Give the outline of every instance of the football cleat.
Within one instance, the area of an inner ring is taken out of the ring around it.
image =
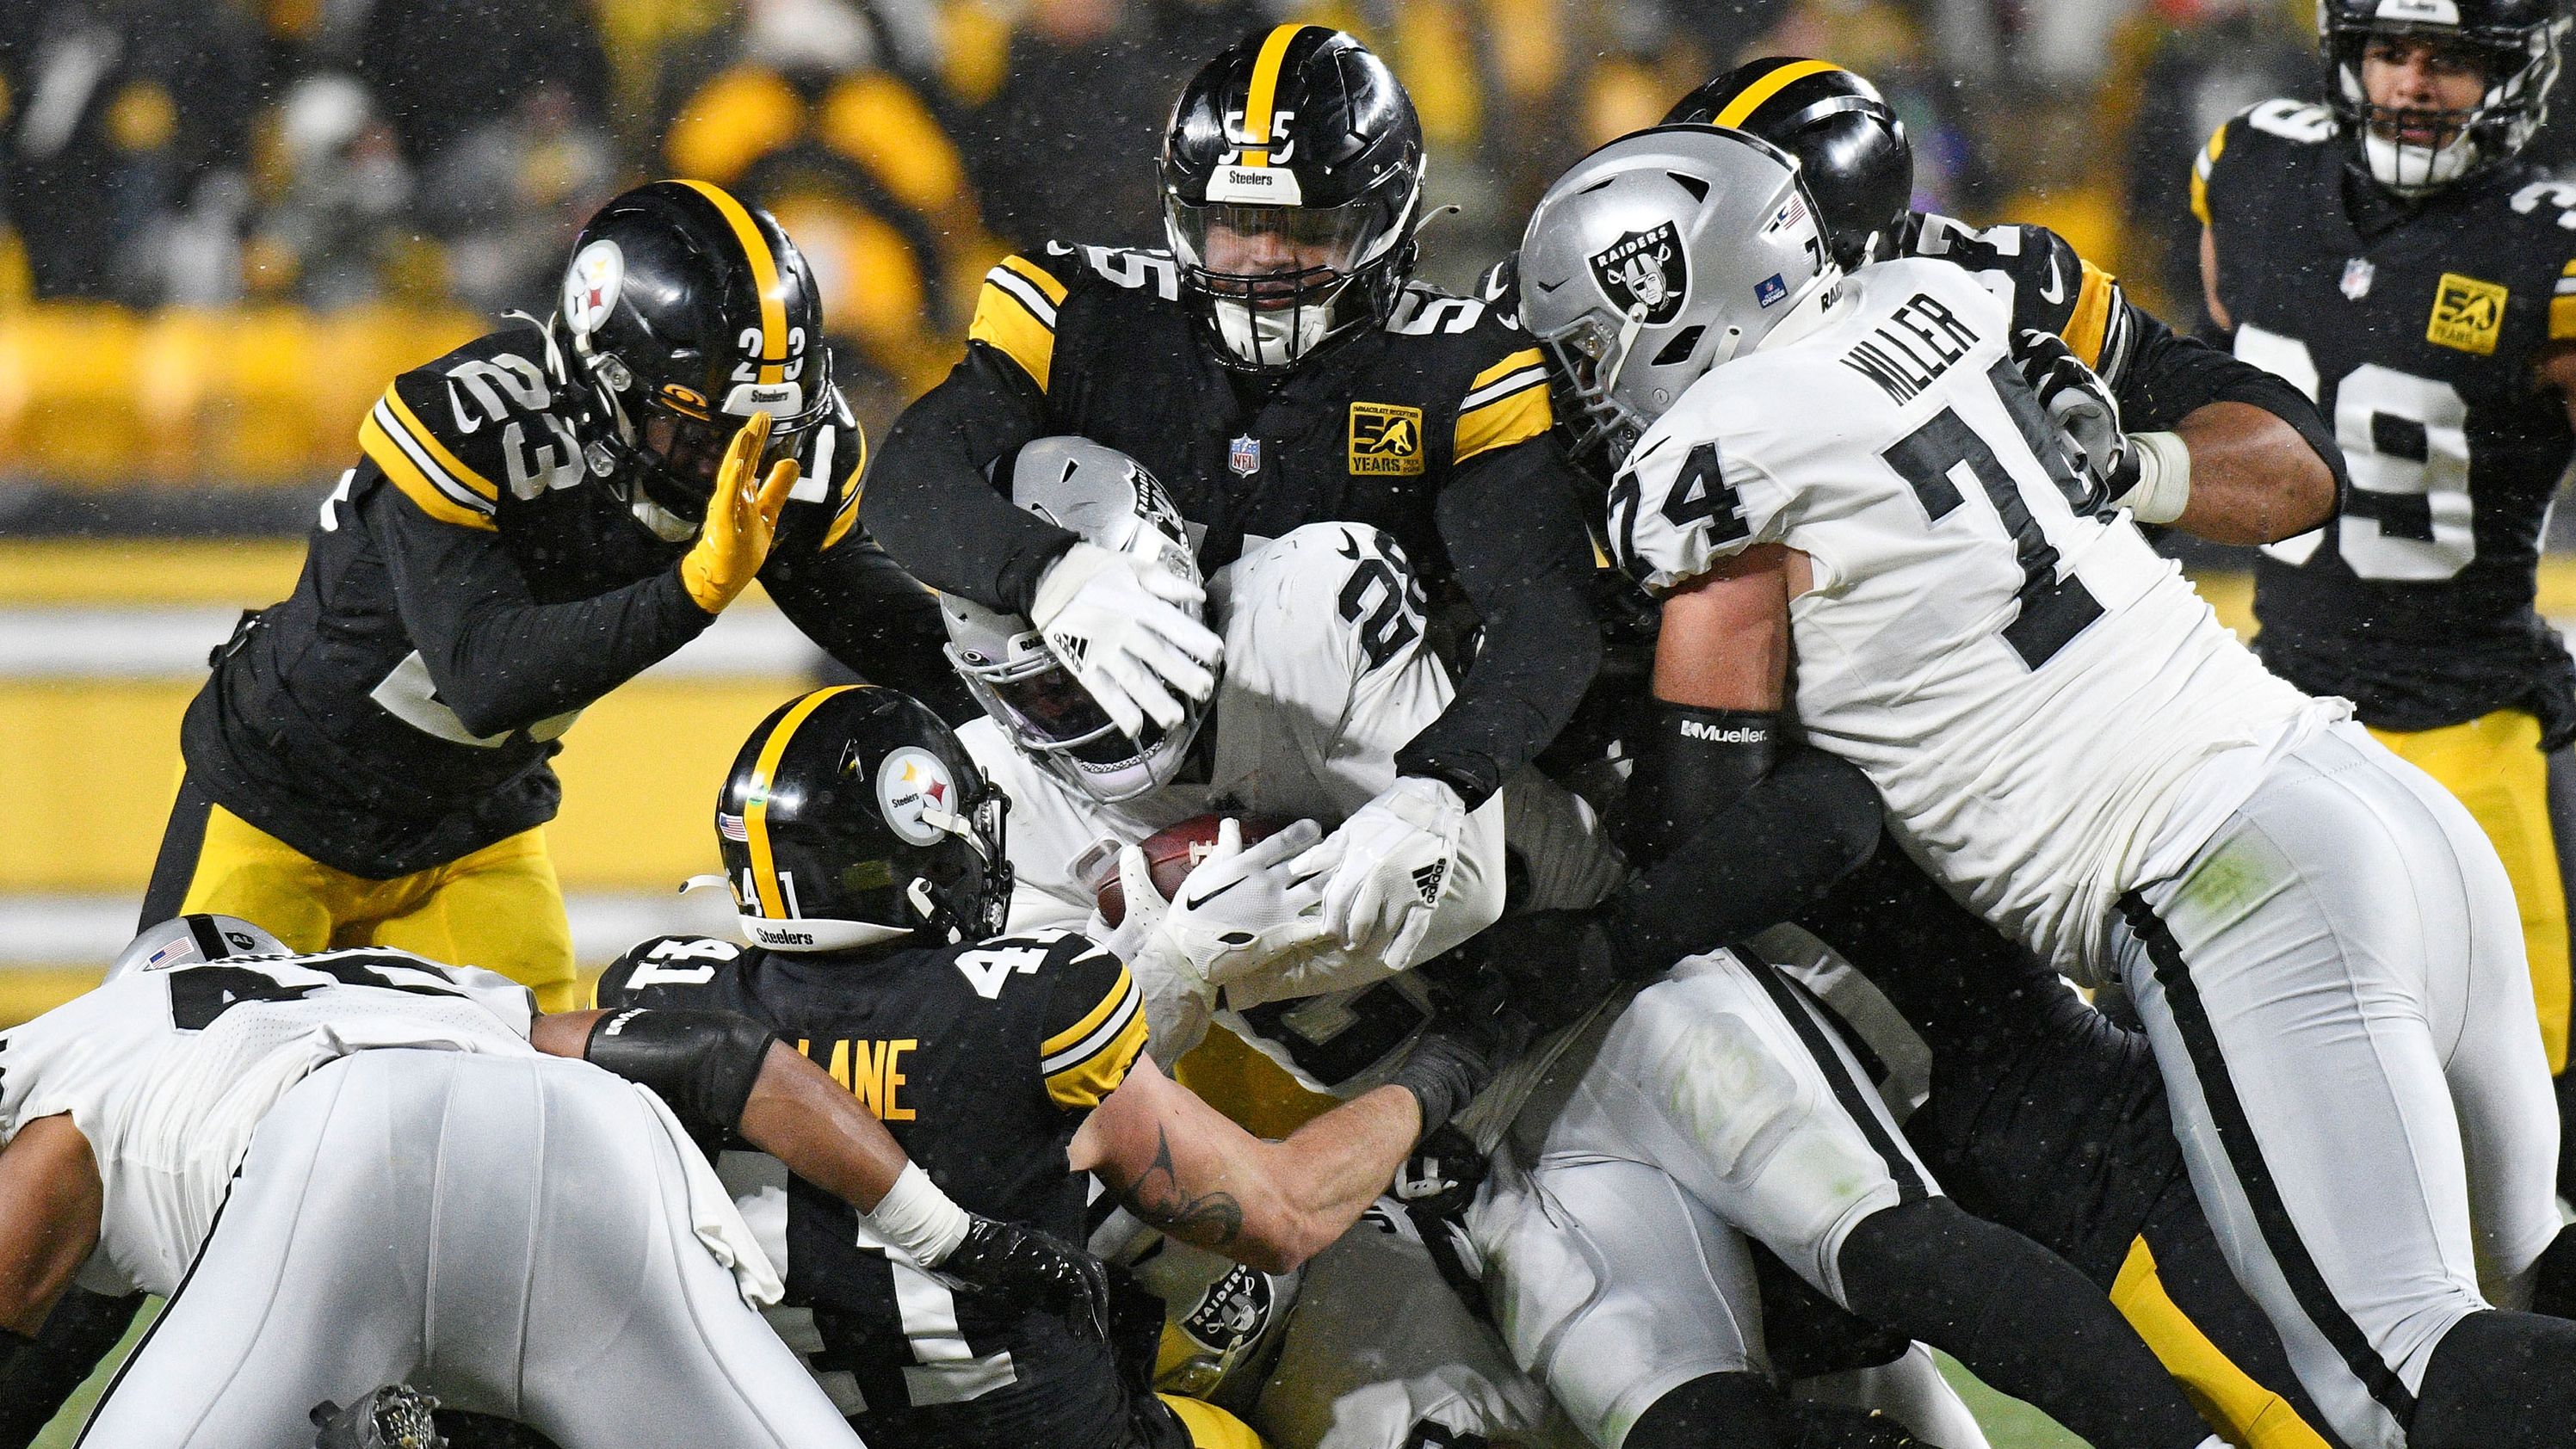
[[[448,1441],[439,1433],[434,1415],[439,1400],[401,1385],[390,1385],[378,1389],[343,1408],[325,1400],[310,1412],[317,1429],[316,1449],[448,1449]]]

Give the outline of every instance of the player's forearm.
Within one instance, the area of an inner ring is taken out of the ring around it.
[[[2288,423],[2269,412],[2245,402],[2218,401],[2194,410],[2175,428],[2190,454],[2190,497],[2175,525],[2196,536],[2224,544],[2255,545],[2276,541],[2318,527],[2332,515],[2336,494],[2335,477],[2308,441]]]
[[[787,618],[838,662],[872,682],[896,688],[938,708],[945,697],[963,693],[944,651],[946,636],[935,594],[900,568],[873,540],[863,535],[845,540],[828,552],[776,560],[762,572],[762,584]]]
[[[1550,440],[1537,440],[1473,460],[1438,504],[1438,521],[1463,587],[1484,620],[1482,644],[1449,707],[1397,754],[1400,772],[1448,781],[1474,809],[1553,742],[1579,704],[1602,662],[1600,630],[1587,584],[1592,565],[1590,543],[1570,498],[1575,478]]]
[[[1269,1212],[1259,1222],[1248,1218],[1243,1238],[1228,1254],[1268,1272],[1289,1272],[1340,1237],[1386,1188],[1421,1133],[1420,1107],[1411,1093],[1398,1086],[1376,1088],[1307,1123],[1284,1141],[1263,1146],[1272,1192]]]
[[[98,1243],[103,1207],[103,1185],[89,1143],[66,1114],[26,1122],[0,1155],[0,1328],[32,1340]]]
[[[879,1120],[849,1091],[784,1042],[773,1043],[745,1106],[738,1130],[743,1139],[784,1163],[791,1173],[867,1213],[876,1209],[909,1164],[908,1156]]]
[[[692,600],[674,567],[585,600],[538,603],[495,536],[468,532],[423,516],[391,488],[379,488],[367,503],[369,521],[384,541],[397,604],[407,633],[418,648],[442,702],[473,735],[499,735],[587,706],[703,633],[712,618]]]
[[[1734,943],[1798,915],[1869,858],[1881,835],[1881,807],[1875,790],[1857,768],[1817,749],[1798,747],[1789,751],[1770,773],[1727,805],[1702,815],[1702,825],[1659,858],[1637,870],[1607,904],[1607,916],[1624,972],[1653,972],[1691,955]]]
[[[904,410],[869,463],[861,522],[905,570],[925,584],[996,609],[1026,614],[1041,573],[1076,540],[1076,535],[1016,508],[994,484],[1020,446],[1037,435],[1041,421],[1030,383],[982,343],[970,343],[967,355],[944,381]]]

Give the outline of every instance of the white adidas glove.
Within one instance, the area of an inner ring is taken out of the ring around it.
[[[1327,928],[1350,951],[1382,954],[1394,947],[1414,913],[1431,910],[1455,866],[1467,808],[1453,788],[1443,782],[1406,775],[1350,817],[1334,834],[1289,864],[1299,874],[1330,874],[1323,893],[1323,918]]]
[[[1212,693],[1223,644],[1190,610],[1205,603],[1203,586],[1144,559],[1078,541],[1041,576],[1030,610],[1031,623],[1117,727],[1133,738],[1141,736],[1147,718],[1168,729],[1184,717],[1180,696],[1204,702]]]
[[[1255,974],[1287,954],[1326,939],[1329,934],[1321,910],[1323,884],[1291,864],[1323,839],[1321,827],[1312,820],[1299,820],[1247,849],[1242,842],[1239,819],[1223,819],[1214,849],[1194,867],[1173,896],[1161,932],[1199,977],[1217,986]]]

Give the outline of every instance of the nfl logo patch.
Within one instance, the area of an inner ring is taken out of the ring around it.
[[[2356,258],[2348,260],[2341,279],[2341,292],[2350,300],[2361,300],[2369,294],[2375,278],[2375,264],[2367,259]]]
[[[1780,274],[1774,274],[1757,284],[1755,293],[1758,304],[1765,309],[1785,299],[1787,289]]]
[[[1261,444],[1258,438],[1246,434],[1231,441],[1228,461],[1230,469],[1239,476],[1250,476],[1258,472],[1261,466]]]

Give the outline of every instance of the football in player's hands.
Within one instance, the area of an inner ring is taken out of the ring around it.
[[[1106,1338],[1110,1291],[1105,1266],[1088,1252],[1033,1227],[974,1215],[960,1244],[936,1264],[937,1271],[978,1289],[995,1293],[1025,1307],[1042,1308],[1063,1315],[1077,1337],[1097,1341]]]
[[[1191,872],[1215,850],[1224,814],[1207,812],[1152,834],[1139,845],[1147,861],[1153,886],[1165,901],[1170,901]],[[1117,872],[1113,871],[1097,886],[1096,903],[1103,923],[1116,928],[1126,915],[1126,892]],[[1242,841],[1247,847],[1261,842],[1292,823],[1273,816],[1246,815],[1237,817]]]

